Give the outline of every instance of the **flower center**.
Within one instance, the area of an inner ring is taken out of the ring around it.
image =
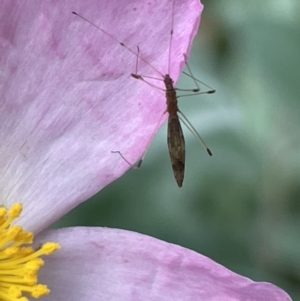
[[[29,300],[23,296],[24,293],[35,298],[39,298],[49,294],[50,291],[46,285],[38,284],[38,270],[44,265],[44,261],[39,257],[45,255],[50,255],[60,248],[59,244],[50,242],[46,243],[36,250],[28,245],[32,244],[34,236],[33,233],[24,231],[21,226],[11,225],[11,224],[15,219],[19,217],[22,211],[22,204],[15,204],[8,211],[5,207],[0,207],[0,301],[24,301]]]

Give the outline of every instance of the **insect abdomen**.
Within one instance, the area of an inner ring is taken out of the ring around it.
[[[181,187],[183,182],[184,177],[185,157],[185,141],[183,135],[181,126],[177,116],[175,118],[169,115],[168,134],[168,145],[174,176],[179,187]]]

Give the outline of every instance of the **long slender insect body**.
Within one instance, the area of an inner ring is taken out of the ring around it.
[[[182,187],[184,177],[185,161],[185,142],[180,122],[177,114],[178,110],[176,92],[173,86],[173,81],[168,74],[164,77],[164,81],[166,88],[167,110],[169,114],[168,121],[168,130],[167,139],[169,152],[174,176],[179,187]]]
[[[135,52],[126,45],[98,26],[84,17],[74,12],[72,13],[83,19],[98,29],[103,33],[109,36],[123,47],[136,56],[136,68],[135,73],[130,74],[134,78],[140,80],[157,89],[165,92],[166,102],[166,109],[160,119],[160,120],[165,113],[169,113],[168,120],[168,132],[167,139],[169,152],[175,179],[179,187],[182,187],[184,177],[185,159],[185,142],[180,122],[181,120],[186,126],[200,142],[211,157],[212,153],[208,148],[201,137],[193,126],[179,109],[177,103],[178,97],[175,90],[188,91],[193,93],[185,96],[201,94],[210,94],[216,92],[208,86],[195,78],[194,77],[187,63],[187,59],[185,54],[183,54],[187,68],[190,74],[184,73],[192,78],[197,88],[195,89],[176,89],[174,86],[174,82],[170,75],[172,42],[173,38],[174,16],[174,12],[175,0],[173,0],[170,37],[169,43],[168,70],[167,74],[164,74],[147,62],[144,58],[139,56],[139,47],[137,47],[137,52]],[[142,61],[160,76],[160,78],[156,78],[151,76],[142,75],[138,73],[138,60]],[[157,125],[145,151],[145,152],[137,164],[137,167],[140,167],[146,152],[158,127]],[[159,80],[164,83],[165,89],[158,87],[146,79]],[[204,84],[206,86],[211,90],[205,92],[201,92],[198,83]],[[122,154],[120,151],[111,151],[114,153],[118,153],[128,164],[132,165]]]
[[[166,110],[163,114],[168,113],[168,122],[167,139],[170,158],[175,179],[179,187],[182,187],[184,177],[185,161],[185,142],[180,122],[180,119],[200,142],[211,157],[213,155],[201,137],[193,126],[179,109],[178,107],[176,89],[174,86],[174,82],[170,75],[172,42],[173,38],[174,16],[174,12],[175,0],[173,0],[172,7],[171,29],[170,33],[168,63],[168,73],[164,75],[160,72],[157,72],[163,79],[157,79],[150,76],[139,75],[137,70],[139,55],[139,47],[137,47],[138,51],[136,67],[136,73],[130,75],[134,78],[145,82],[155,87],[153,84],[148,82],[145,78],[160,80],[162,80],[165,86],[166,106]],[[186,55],[184,53],[184,57],[186,65],[190,74],[186,74],[193,79],[196,85],[197,89],[182,90],[185,91],[189,91],[193,93],[192,95],[203,94],[200,90],[199,86],[196,82],[201,82],[195,79],[187,63]],[[210,90],[205,93],[211,94],[215,92],[215,90]],[[138,164],[139,167],[141,165],[141,161]],[[181,117],[177,116],[180,112]]]
[[[180,122],[177,114],[178,112],[177,98],[176,91],[173,85],[173,81],[168,73],[164,77],[164,83],[166,87],[166,97],[167,111],[169,115],[168,120],[168,130],[167,139],[169,152],[174,176],[179,187],[182,187],[184,177],[185,159],[185,142]]]
[[[175,179],[179,187],[182,187],[184,177],[185,161],[185,141],[178,114],[179,111],[178,106],[176,90],[174,86],[174,82],[169,74],[165,74],[162,79],[164,83],[165,87],[166,107],[164,114],[168,112],[168,119],[167,140],[169,153],[173,171]],[[137,74],[131,74],[132,78],[138,79],[151,85],[153,85],[146,81],[144,76]],[[143,158],[139,161],[138,165],[140,168]],[[190,122],[186,121],[186,126]],[[211,155],[210,150],[209,153]],[[139,54],[139,47],[138,52]]]

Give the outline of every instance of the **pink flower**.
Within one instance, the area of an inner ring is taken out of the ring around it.
[[[116,301],[123,300],[157,300],[172,301],[176,300],[193,301],[287,301],[291,300],[287,294],[272,284],[255,282],[232,272],[208,258],[190,250],[143,235],[122,230],[103,228],[84,228],[80,227],[50,231],[38,239],[44,241],[53,240],[62,242],[62,249],[47,259],[46,266],[42,271],[42,281],[50,286],[51,292],[49,300],[112,300]]]
[[[49,286],[51,293],[45,300],[137,300],[284,301],[292,300],[282,290],[268,283],[257,283],[236,274],[195,252],[142,235],[120,230],[93,228],[74,228],[49,231],[43,230],[63,215],[124,173],[130,166],[111,150],[120,150],[130,162],[135,162],[142,155],[165,108],[164,94],[132,78],[130,74],[135,71],[136,57],[110,37],[71,13],[76,11],[103,28],[135,52],[138,45],[140,49],[140,56],[163,73],[168,73],[168,50],[172,1],[64,0],[25,1],[5,0],[0,2],[0,70],[1,120],[0,127],[1,149],[1,202],[6,208],[17,202],[22,202],[24,209],[23,215],[17,222],[25,228],[39,234],[36,239],[38,245],[48,240],[60,242],[62,249],[47,259],[41,274],[41,281]],[[176,0],[175,7],[171,75],[176,81],[184,65],[183,53],[189,53],[191,41],[197,31],[202,7],[197,0]],[[154,76],[154,69],[139,60],[139,73]]]

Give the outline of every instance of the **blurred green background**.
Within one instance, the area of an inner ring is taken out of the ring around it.
[[[216,89],[216,94],[180,99],[180,107],[213,151],[213,157],[209,157],[191,133],[184,128],[187,152],[185,180],[182,189],[178,188],[174,179],[166,144],[166,125],[160,130],[149,150],[142,167],[139,171],[131,170],[121,178],[107,187],[89,201],[78,207],[57,223],[56,227],[79,225],[98,226],[127,229],[146,234],[192,249],[209,257],[236,272],[258,281],[269,281],[281,287],[289,293],[294,300],[300,300],[300,130],[300,0],[251,0],[206,0],[200,31],[194,43],[190,64],[195,76]],[[188,88],[193,84],[183,76],[177,87]]]

